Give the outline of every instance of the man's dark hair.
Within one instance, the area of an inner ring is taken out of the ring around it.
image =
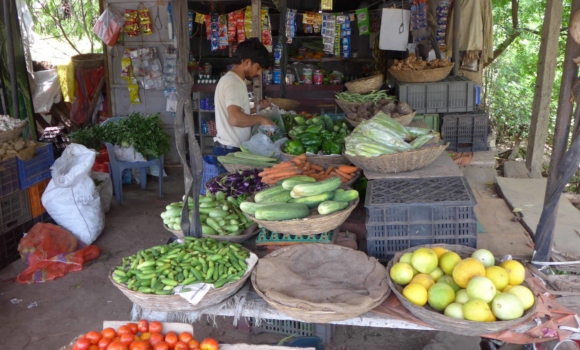
[[[250,38],[243,42],[238,45],[236,50],[232,58],[232,64],[241,64],[243,60],[249,59],[253,63],[259,64],[262,69],[268,68],[270,64],[269,61],[269,53],[264,45],[256,38]]]

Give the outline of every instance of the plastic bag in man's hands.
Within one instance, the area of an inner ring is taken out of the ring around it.
[[[284,137],[286,133],[282,117],[280,111],[279,107],[273,106],[258,112],[257,114],[268,118],[272,120],[275,124],[277,128],[273,126],[269,126],[257,125],[253,127],[252,135],[257,135],[255,134],[261,133],[269,136],[272,141],[276,141]]]
[[[274,142],[267,136],[261,133],[257,133],[248,141],[242,143],[242,146],[252,153],[258,155],[270,157],[279,157],[281,153],[280,146],[286,142],[287,138],[284,137]]]
[[[109,47],[113,47],[117,41],[123,27],[124,21],[122,17],[107,7],[98,19],[93,28],[93,32]]]
[[[61,226],[73,234],[86,245],[91,244],[101,233],[104,228],[104,214],[98,189],[90,175],[96,156],[96,152],[81,145],[73,143],[67,147],[60,158],[56,160],[52,168],[52,178],[41,198],[42,203],[49,215]]]

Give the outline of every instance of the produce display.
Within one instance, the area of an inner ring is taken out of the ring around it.
[[[409,57],[403,60],[394,60],[394,65],[390,69],[397,71],[402,71],[421,70],[441,68],[453,66],[455,64],[447,59],[449,58],[441,59],[435,59],[429,62],[422,60],[418,59],[414,54],[410,54]]]
[[[320,150],[325,155],[338,154],[342,154],[344,147],[344,138],[351,133],[344,120],[333,121],[329,116],[319,116],[308,119],[300,116],[294,118],[298,125],[292,128],[288,133],[288,136],[295,139],[286,141],[284,152],[293,155],[298,155],[305,153],[318,154]]]
[[[320,166],[308,162],[306,154],[302,154],[289,161],[280,163],[269,168],[266,168],[258,175],[262,177],[262,183],[269,185],[275,185],[280,181],[285,179],[302,175],[306,175],[315,180],[325,180],[332,177],[339,177],[343,183],[347,182],[353,179],[356,173],[359,169],[352,166],[339,166],[338,168],[330,167],[326,169]]]
[[[241,170],[234,172],[221,175],[205,183],[206,190],[215,195],[219,192],[223,192],[227,196],[231,196],[238,199],[238,202],[242,201],[254,192],[259,191],[267,187],[266,185],[262,183],[262,179],[260,178],[258,169],[251,170]]]
[[[164,332],[162,323],[156,321],[150,322],[146,320],[141,320],[137,323],[128,323],[115,330],[114,328],[106,328],[99,332],[94,330],[80,336],[75,344],[73,345],[72,350],[167,350],[171,349],[180,350],[219,350],[219,344],[214,338],[206,338],[201,343],[193,337],[192,333],[186,332],[182,332],[178,334],[172,331]]]
[[[340,178],[335,176],[325,180],[317,182],[314,178],[307,176],[298,176],[279,181],[278,185],[259,192],[255,195],[253,202],[247,201],[243,202],[240,206],[241,210],[259,220],[276,221],[299,219],[305,218],[311,215],[310,208],[317,208],[319,215],[328,215],[346,209],[350,202],[358,199],[358,192],[355,190],[346,190],[339,188],[342,182]]]
[[[388,96],[386,90],[376,90],[366,94],[361,94],[345,91],[347,92],[337,92],[335,95],[338,100],[350,103],[364,103],[368,102],[377,103],[381,100],[385,99],[386,100],[395,100],[395,96]]]
[[[411,253],[406,253],[400,257],[400,261],[393,265],[389,273],[393,282],[405,287],[402,292],[403,296],[416,306],[423,306],[428,303],[431,308],[449,317],[479,322],[494,322],[498,320],[506,321],[519,318],[534,305],[534,294],[528,287],[521,285],[525,279],[526,270],[522,264],[514,260],[507,260],[496,267],[494,255],[486,249],[480,249],[474,252],[469,258],[463,259],[456,253],[440,247],[431,248],[420,248]]]
[[[218,161],[223,164],[249,165],[257,168],[261,168],[271,166],[279,161],[274,157],[267,157],[254,154],[250,153],[247,149],[240,145],[241,152],[230,153],[225,156],[218,156]]]
[[[163,295],[173,295],[175,287],[180,286],[186,287],[192,284],[201,283],[213,284],[216,289],[220,288],[229,283],[237,281],[246,273],[247,267],[245,259],[249,257],[249,252],[240,245],[236,243],[221,242],[210,238],[202,238],[198,239],[187,236],[184,243],[174,242],[168,245],[156,246],[145,250],[141,250],[134,255],[122,259],[122,265],[116,266],[112,277],[117,283],[125,285],[128,289],[143,293]],[[180,291],[187,292],[187,287]]]
[[[20,128],[22,125],[26,123],[25,121],[13,118],[7,115],[0,115],[0,132],[6,132],[14,130]]]
[[[350,111],[345,111],[347,119],[357,122],[370,119],[381,112],[390,116],[396,118],[413,113],[412,108],[405,102],[400,102],[396,103],[395,101],[386,99],[381,99],[375,102],[367,102],[350,107]]]
[[[36,148],[36,142],[32,140],[25,141],[21,136],[12,140],[1,142],[0,140],[0,161],[7,160],[16,157],[19,152],[27,150],[29,148]]]
[[[438,134],[428,129],[413,127],[404,127],[396,121],[384,113],[380,111],[375,117],[368,121],[364,121],[356,127],[350,136],[346,138],[345,149],[345,154],[350,156],[369,157],[377,157],[383,155],[407,151],[421,148]]]
[[[287,131],[291,130],[291,129],[297,125],[298,125],[295,119],[297,117],[303,117],[307,119],[314,117],[312,115],[308,113],[303,111],[304,112],[296,113],[289,113],[281,114],[281,117],[284,123],[285,129]]]
[[[199,210],[202,230],[202,234],[207,235],[219,235],[238,236],[247,228],[251,226],[252,222],[247,219],[239,210],[240,203],[247,197],[247,193],[242,196],[235,197],[231,196],[226,197],[225,193],[220,191],[216,192],[215,195],[208,191],[205,196],[199,195]],[[161,214],[164,224],[171,229],[181,232],[181,213],[185,202],[177,202],[171,204],[166,207],[167,210]],[[191,198],[188,202],[189,216],[191,216],[193,211],[193,201]]]

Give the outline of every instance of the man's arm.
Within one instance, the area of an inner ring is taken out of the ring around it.
[[[229,124],[235,127],[251,127],[257,124],[266,125],[274,125],[274,122],[270,119],[266,117],[258,115],[254,115],[254,116],[246,114],[240,106],[235,105],[231,105],[227,107],[228,115],[228,120]]]

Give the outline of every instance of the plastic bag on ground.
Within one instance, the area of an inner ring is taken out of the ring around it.
[[[105,219],[99,192],[91,176],[91,169],[95,160],[96,152],[78,144],[73,143],[67,147],[60,158],[56,160],[52,168],[52,178],[42,196],[41,200],[49,215],[61,226],[73,234],[86,245],[91,244],[101,233],[104,228]]]
[[[279,157],[281,153],[280,147],[286,142],[287,138],[284,137],[274,142],[266,135],[261,133],[257,133],[248,141],[242,143],[243,147],[252,153],[263,156],[272,157]]]
[[[19,253],[28,266],[17,278],[18,282],[24,284],[37,283],[41,283],[61,277],[70,272],[78,271],[82,270],[84,263],[90,260],[97,258],[100,254],[100,250],[97,246],[91,245],[85,247],[79,250],[81,244],[74,235],[61,227],[52,224],[38,223],[22,238],[18,246]]]
[[[113,187],[110,175],[111,174],[99,172],[92,172],[91,177],[95,183],[101,199],[101,203],[104,214],[109,212],[113,195]]]

